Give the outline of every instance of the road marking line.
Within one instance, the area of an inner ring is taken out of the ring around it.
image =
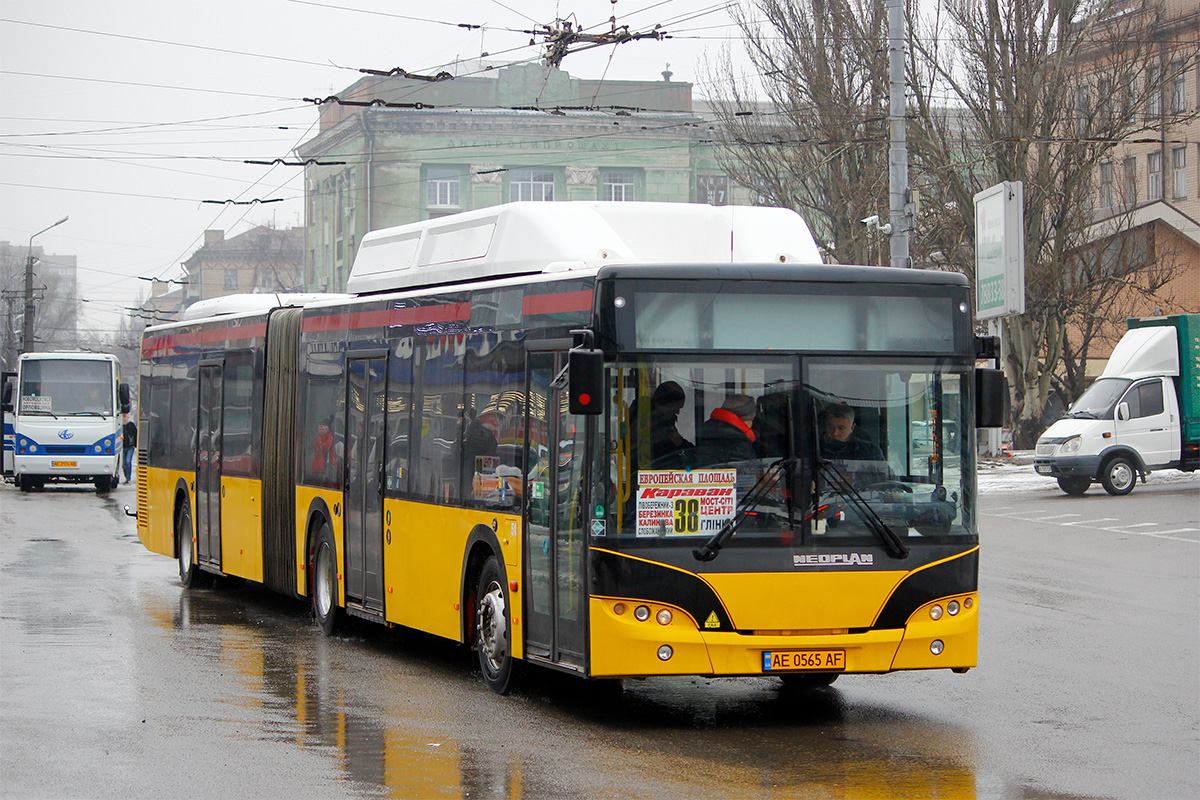
[[[1112,526],[1116,529],[1131,528],[1158,527],[1161,523],[1148,522],[1146,523],[1140,523],[1116,526]]]
[[[1100,518],[1102,519],[1090,520],[1084,520],[1062,523],[1058,523],[1063,526],[1068,526],[1091,525],[1112,521],[1116,521],[1116,518]]]
[[[1200,528],[1182,528],[1178,529],[1174,529],[1160,532],[1156,535],[1164,535],[1176,533],[1195,532],[1200,532]]]
[[[1077,517],[1082,516],[1079,514],[1061,514],[1057,515],[1040,518],[1044,521],[1073,517]]]

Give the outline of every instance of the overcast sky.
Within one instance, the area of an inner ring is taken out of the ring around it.
[[[703,96],[701,60],[738,36],[721,0],[450,0],[436,4],[387,0],[208,0],[202,4],[143,0],[1,0],[0,5],[0,239],[24,250],[31,235],[67,215],[70,221],[36,237],[46,252],[78,256],[81,297],[88,301],[81,326],[114,333],[121,313],[149,291],[144,277],[180,278],[181,264],[201,243],[205,228],[224,229],[228,237],[268,221],[283,228],[302,224],[302,171],[297,167],[247,165],[243,161],[294,157],[292,149],[315,134],[317,109],[301,99],[335,94],[361,77],[359,68],[431,73],[451,63],[490,54],[489,62],[536,62],[542,53],[522,31],[572,16],[584,30],[605,31],[612,14],[636,33],[661,25],[672,39],[637,41],[569,55],[561,66],[576,77],[658,81],[668,62],[676,80],[692,82]],[[287,197],[269,205],[219,206],[202,201]]]

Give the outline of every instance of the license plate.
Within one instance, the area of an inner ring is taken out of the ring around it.
[[[844,671],[846,667],[844,650],[805,650],[801,651],[763,651],[763,672],[807,670],[830,671]]]
[[[1049,474],[1052,472],[1052,468],[1048,465],[1035,465],[1035,471],[1039,474]]]
[[[52,461],[51,464],[52,467],[61,468],[74,468],[78,467],[78,461]]]

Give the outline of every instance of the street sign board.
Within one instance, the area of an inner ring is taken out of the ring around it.
[[[1023,184],[1018,181],[1000,183],[974,195],[976,247],[976,319],[981,320],[1022,314],[1025,309],[1023,197]]]

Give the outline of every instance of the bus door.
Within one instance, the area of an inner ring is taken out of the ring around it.
[[[223,418],[223,361],[201,363],[199,373],[197,434],[195,493],[196,501],[197,561],[201,563],[219,567],[221,563],[220,526],[221,461]]]
[[[569,414],[565,378],[566,352],[530,352],[526,423],[526,459],[523,495],[524,519],[525,652],[530,656],[580,669],[584,667],[583,613],[586,599],[583,577],[584,549],[584,480],[583,419]]]
[[[16,372],[5,371],[0,374],[0,386],[2,390],[3,452],[3,464],[1,473],[5,476],[10,476],[14,474],[15,435],[14,429],[16,405],[18,401],[16,389]]]
[[[367,609],[383,613],[383,464],[385,445],[386,354],[348,359],[345,445],[346,479],[344,500],[345,504],[346,596],[358,602]]]

